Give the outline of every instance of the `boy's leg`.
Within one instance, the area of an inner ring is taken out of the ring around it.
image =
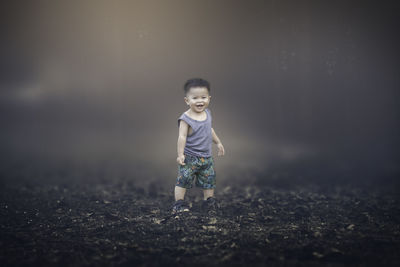
[[[214,195],[214,189],[205,189],[203,190],[204,200],[206,200],[210,197],[213,197]]]
[[[208,157],[210,158],[201,158],[202,166],[202,168],[199,173],[197,177],[196,186],[204,188],[203,189],[204,200],[206,200],[209,198],[214,196],[214,190],[216,182],[216,173],[214,167],[214,161],[212,157]]]
[[[186,192],[186,188],[178,187],[180,186],[175,186],[175,201],[182,200],[183,200]]]
[[[215,215],[218,207],[218,203],[217,205],[216,200],[213,196],[214,194],[214,189],[205,189],[203,190],[204,198],[202,205],[202,210],[207,212],[207,214],[211,216]]]

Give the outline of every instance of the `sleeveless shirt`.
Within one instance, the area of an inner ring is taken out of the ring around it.
[[[193,130],[192,134],[187,136],[184,151],[184,153],[194,156],[205,157],[212,157],[212,132],[211,128],[212,123],[212,119],[210,110],[206,107],[205,111],[208,117],[203,121],[196,120],[191,118],[184,113],[178,118],[178,129],[180,124],[180,120],[184,120]]]

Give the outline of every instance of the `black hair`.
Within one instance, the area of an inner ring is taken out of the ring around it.
[[[208,93],[210,93],[210,83],[207,81],[203,79],[199,78],[193,78],[188,80],[187,80],[185,84],[184,85],[184,91],[186,96],[190,89],[190,88],[197,87],[204,87],[208,89]]]

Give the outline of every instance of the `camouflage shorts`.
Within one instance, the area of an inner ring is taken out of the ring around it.
[[[204,189],[210,189],[215,188],[216,182],[216,173],[214,169],[214,162],[213,157],[201,157],[189,155],[185,154],[185,165],[178,165],[178,175],[176,185],[177,186],[189,189],[192,188],[193,182],[196,177],[196,187],[200,187]]]

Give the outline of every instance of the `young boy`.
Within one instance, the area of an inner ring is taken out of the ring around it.
[[[179,134],[177,145],[177,151],[178,175],[175,187],[175,202],[172,212],[175,213],[189,210],[187,205],[184,200],[185,190],[191,188],[196,177],[195,185],[203,189],[204,199],[204,203],[211,209],[215,209],[215,205],[214,190],[216,182],[216,173],[214,169],[214,161],[212,155],[212,141],[218,146],[218,156],[223,156],[225,153],[223,145],[212,127],[212,119],[210,111],[208,108],[211,98],[210,94],[210,85],[208,81],[199,78],[195,78],[187,81],[184,86],[185,95],[184,100],[190,108],[180,116],[178,120]]]

